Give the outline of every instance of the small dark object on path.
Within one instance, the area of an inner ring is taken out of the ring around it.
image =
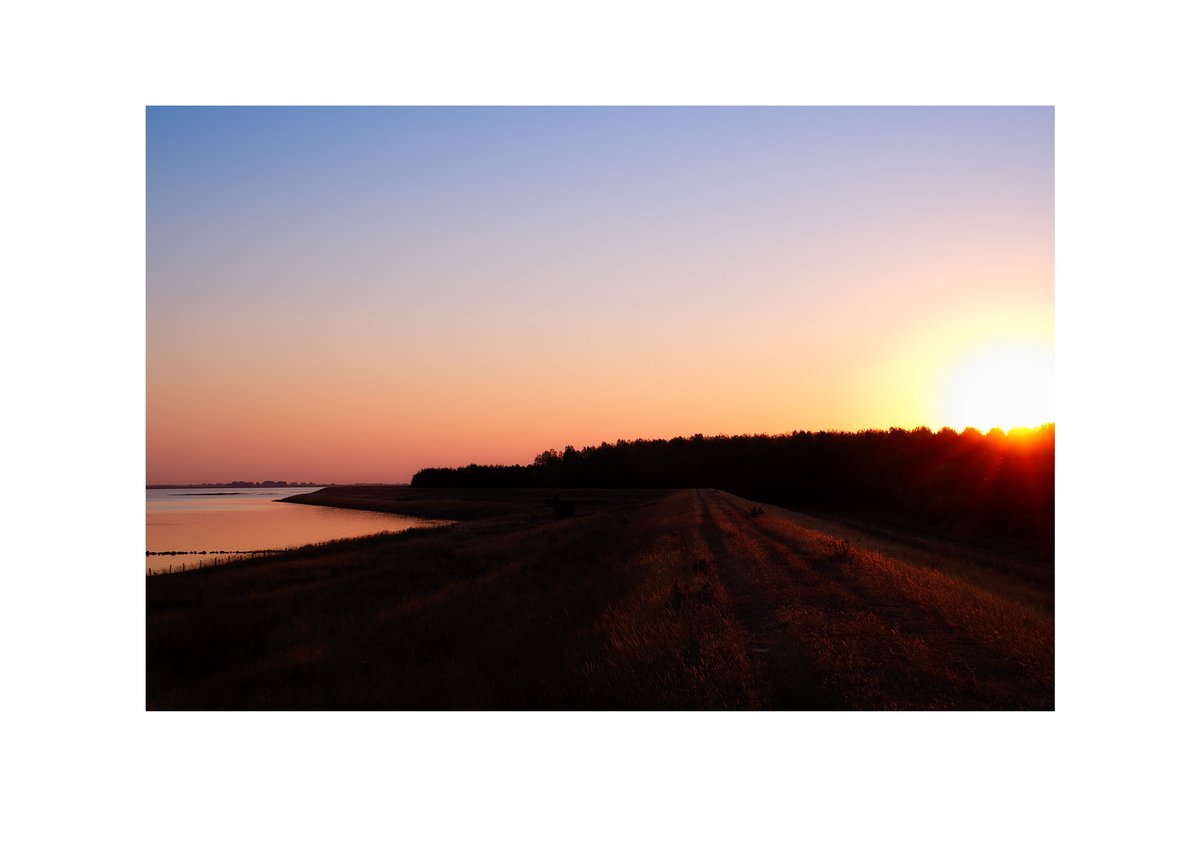
[[[546,499],[546,506],[553,509],[555,518],[573,517],[575,514],[575,502],[562,499],[557,495]]]

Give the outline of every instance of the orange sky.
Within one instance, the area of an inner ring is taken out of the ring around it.
[[[1044,352],[1045,368],[1023,371],[1018,385],[1000,385],[1023,415],[1049,420],[1053,337],[1053,111],[1048,108],[276,109],[151,108],[148,113],[147,331],[148,483],[265,479],[404,482],[423,466],[526,462],[543,449],[627,438],[818,429],[1030,424],[977,405],[955,414],[953,392],[998,396],[960,363],[1007,361],[977,354],[1018,344]]]

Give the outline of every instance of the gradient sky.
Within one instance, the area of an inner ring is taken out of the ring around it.
[[[946,385],[963,383],[962,363],[996,346],[1024,345],[1053,354],[1053,109],[1049,107],[913,108],[253,108],[151,107],[147,113],[147,480],[151,483],[265,479],[405,482],[424,465],[529,462],[540,450],[626,438],[974,424],[986,428],[997,421],[956,421],[947,411]],[[1050,398],[1049,372],[1031,391]]]

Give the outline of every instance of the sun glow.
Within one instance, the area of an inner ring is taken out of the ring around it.
[[[1051,351],[1046,346],[1029,343],[1010,343],[990,346],[968,356],[949,372],[942,396],[942,424],[958,429],[972,426],[984,432],[995,427],[1008,431],[1015,427],[1034,427],[1053,421],[1053,364]]]

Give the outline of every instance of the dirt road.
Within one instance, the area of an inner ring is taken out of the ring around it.
[[[773,707],[788,709],[905,708],[1012,709],[1053,709],[1053,597],[944,553],[934,557],[871,538],[860,530],[850,543],[827,522],[752,503],[722,492],[704,490],[693,492],[700,535],[716,572],[729,594],[736,619],[745,630],[773,688]]]

